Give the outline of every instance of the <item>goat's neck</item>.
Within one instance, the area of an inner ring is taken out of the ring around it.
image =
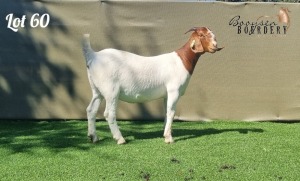
[[[192,51],[190,47],[190,43],[188,41],[184,46],[179,49],[175,51],[181,59],[185,67],[191,76],[193,72],[199,58],[200,58],[201,54],[202,53],[196,53]]]

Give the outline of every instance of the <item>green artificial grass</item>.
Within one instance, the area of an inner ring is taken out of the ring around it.
[[[117,145],[115,140],[113,140],[106,122],[97,122],[97,130],[100,141],[95,144],[90,143],[87,137],[87,121],[5,121],[1,120],[0,125],[0,180],[79,180],[96,181],[100,180],[119,181],[152,180],[156,181],[175,180],[183,181],[194,180],[289,180],[300,180],[300,123],[248,122],[217,121],[208,123],[198,122],[173,122],[173,136],[176,142],[172,144],[165,144],[162,137],[163,131],[163,121],[118,121],[119,125],[124,136],[128,143],[124,145]]]

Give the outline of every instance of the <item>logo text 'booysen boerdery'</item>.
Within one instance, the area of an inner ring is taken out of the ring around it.
[[[261,20],[255,21],[246,21],[241,19],[241,16],[238,15],[234,17],[229,21],[229,25],[237,28],[237,34],[246,34],[250,35],[254,34],[258,35],[271,34],[282,34],[282,35],[287,33],[288,26],[281,26],[275,22],[266,20],[265,21]]]

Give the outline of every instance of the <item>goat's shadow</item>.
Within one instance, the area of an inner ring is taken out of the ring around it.
[[[203,129],[185,128],[173,128],[172,131],[172,135],[174,139],[175,142],[187,140],[196,138],[204,136],[215,135],[230,132],[236,132],[240,134],[257,133],[263,133],[264,131],[263,129],[257,128],[241,128],[225,129],[207,128]],[[123,132],[125,137],[134,137],[135,140],[149,139],[162,138],[163,136],[163,126],[162,126],[160,131],[147,131],[146,129],[146,132],[140,131],[145,128],[142,127],[144,126],[140,126],[140,129],[124,130],[121,131]],[[127,141],[131,143],[132,140]]]
[[[249,132],[260,133],[264,132],[264,130],[263,129],[255,128],[246,128],[228,129],[222,129],[209,128],[201,130],[191,129],[174,129],[174,136],[175,141],[179,141],[196,138],[198,137],[212,135],[220,134],[228,132],[237,132],[240,134],[248,134]],[[178,137],[180,138],[175,138]]]

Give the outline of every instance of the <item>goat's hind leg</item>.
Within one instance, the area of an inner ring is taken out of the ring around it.
[[[89,105],[86,110],[87,111],[88,125],[88,136],[93,143],[97,142],[99,139],[96,133],[96,116],[100,106],[101,102],[103,98],[102,96],[94,92],[93,93],[93,97]]]
[[[112,134],[114,139],[117,140],[117,144],[122,144],[126,143],[126,142],[121,133],[117,124],[116,117],[116,112],[118,99],[117,98],[114,98],[110,99],[106,99],[106,106],[104,114],[104,118],[105,117],[107,121]]]

